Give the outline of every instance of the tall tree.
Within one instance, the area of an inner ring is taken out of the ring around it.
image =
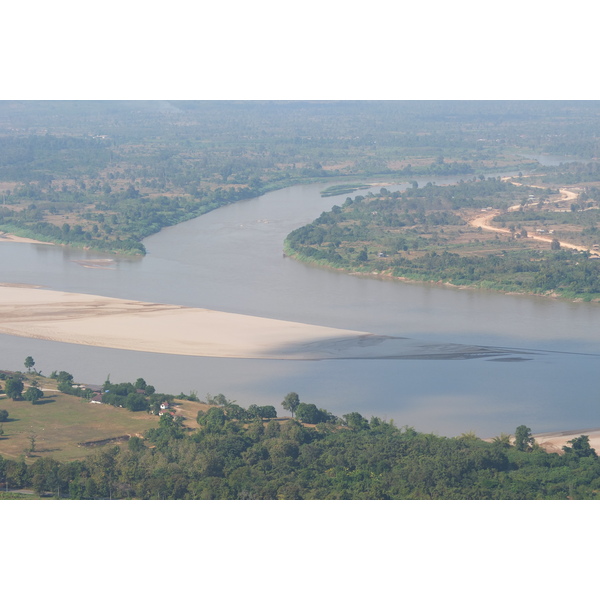
[[[298,394],[295,392],[291,392],[287,394],[282,402],[282,407],[286,410],[290,411],[292,414],[292,419],[294,416],[294,414],[300,402]]]
[[[27,456],[31,456],[35,451],[36,450],[36,446],[37,434],[33,433],[32,433],[27,437],[30,441],[30,445],[26,453]]]
[[[24,366],[28,369],[28,372],[31,372],[31,369],[34,367],[35,363],[34,359],[30,356],[27,356],[24,362]]]
[[[521,425],[517,427],[515,434],[515,448],[520,451],[526,451],[528,452],[532,450],[534,442],[534,438],[532,437],[530,428],[529,428],[524,425]]]

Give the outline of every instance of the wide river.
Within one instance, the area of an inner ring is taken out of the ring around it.
[[[69,370],[78,382],[101,383],[109,374],[113,383],[143,377],[160,391],[174,393],[195,391],[200,395],[222,393],[241,404],[272,404],[284,415],[280,403],[287,392],[296,391],[301,399],[340,415],[356,410],[367,417],[374,415],[427,432],[450,436],[473,430],[482,437],[513,431],[522,423],[536,432],[600,427],[600,305],[372,279],[308,267],[282,255],[284,237],[346,197],[320,198],[324,184],[292,187],[228,206],[166,230],[145,240],[148,253],[144,258],[119,258],[40,244],[0,243],[0,282],[42,285],[51,289],[205,308],[401,337],[431,344],[433,357],[444,344],[481,345],[515,350],[507,358],[489,357],[462,359],[366,359],[309,361],[201,358],[116,350],[0,335],[0,369],[23,369],[23,359],[30,354],[45,375],[54,370]],[[391,191],[402,187],[386,185]]]

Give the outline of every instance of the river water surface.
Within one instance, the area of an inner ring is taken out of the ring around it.
[[[195,391],[200,395],[222,393],[241,404],[272,404],[283,414],[280,404],[286,393],[296,390],[302,401],[314,403],[338,415],[353,411],[394,420],[397,425],[410,425],[421,431],[453,436],[471,430],[483,437],[513,430],[523,423],[535,432],[599,427],[600,306],[592,304],[364,278],[310,267],[283,256],[282,246],[285,236],[346,197],[320,198],[324,184],[290,187],[225,207],[163,231],[145,240],[148,253],[144,258],[117,258],[54,246],[13,243],[0,243],[0,282],[42,285],[51,289],[197,307],[369,332],[383,336],[406,337],[431,346],[431,358],[409,360],[364,358],[348,360],[299,361],[199,358],[106,349],[0,335],[1,368],[22,369],[25,356],[31,355],[45,375],[54,370],[69,370],[79,382],[100,383],[109,375],[112,381],[145,379],[160,391],[175,393]],[[439,358],[448,343],[506,349],[506,355],[447,359]],[[391,191],[401,186],[385,185]]]

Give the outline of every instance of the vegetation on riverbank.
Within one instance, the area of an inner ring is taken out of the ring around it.
[[[592,248],[598,238],[597,223],[600,217],[598,188],[592,187],[567,209],[561,206],[567,202],[556,190],[518,185],[492,177],[470,180],[449,186],[429,185],[391,193],[383,187],[378,195],[348,197],[342,206],[335,206],[312,223],[289,233],[283,248],[287,255],[314,264],[359,273],[511,292],[543,294],[590,300],[600,296],[600,261],[591,257],[590,253],[564,249],[558,240],[552,243],[535,238],[543,233]],[[476,226],[486,212],[496,229]]]
[[[375,417],[368,419],[355,412],[339,417],[300,400],[297,394],[289,393],[280,404],[294,417],[278,419],[275,407],[249,406],[246,410],[220,394],[200,403],[196,395],[175,397],[157,393],[140,378],[135,383],[103,384],[104,406],[91,404],[87,399],[52,391],[36,406],[22,399],[0,399],[0,404],[10,407],[10,416],[0,435],[0,499],[20,498],[15,490],[30,490],[29,496],[78,499],[517,499],[597,499],[600,486],[600,461],[585,434],[571,439],[560,454],[547,452],[535,443],[527,426],[517,426],[514,435],[500,434],[488,443],[469,433],[453,438],[418,432]],[[127,398],[131,393],[169,406],[160,417],[151,401],[146,410],[118,408],[118,403],[108,401],[113,397]],[[4,373],[4,388],[9,380],[24,379],[29,386],[40,374]],[[62,371],[43,381],[43,385],[73,383],[67,372]],[[27,444],[19,454],[5,451],[13,446],[14,437]],[[74,446],[75,435],[79,454],[66,452],[55,445]]]

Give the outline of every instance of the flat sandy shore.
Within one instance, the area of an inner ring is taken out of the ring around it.
[[[216,311],[206,309],[141,302],[93,295],[68,293],[15,284],[0,284],[0,333],[25,337],[103,347],[159,353],[197,356],[243,358],[306,359],[323,358],[322,349],[350,341],[363,339],[368,333]]]
[[[554,452],[563,453],[562,449],[569,441],[582,435],[587,435],[589,439],[590,445],[600,456],[600,429],[582,429],[580,430],[568,430],[553,432],[533,433],[532,436],[537,443],[548,452]],[[492,438],[486,438],[486,441],[492,441]],[[514,442],[514,436],[511,436],[511,441]]]
[[[590,444],[600,456],[600,429],[590,430],[575,430],[556,432],[533,434],[535,441],[549,452],[562,452],[562,447],[568,444],[567,442],[582,435],[588,435]]]
[[[45,242],[29,238],[20,237],[12,234],[6,233],[0,231],[0,242],[7,242],[30,243],[35,243],[39,244],[54,245],[50,242]]]

